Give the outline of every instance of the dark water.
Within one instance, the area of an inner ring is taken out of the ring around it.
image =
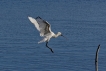
[[[94,61],[95,57],[95,52],[97,48],[98,45],[101,44],[100,48],[99,57],[99,71],[105,71],[106,69],[106,1],[104,0],[53,0],[26,0],[16,0],[18,1],[12,0],[11,1],[5,0],[1,0],[0,3],[0,71],[95,71],[95,65]],[[63,33],[63,35],[67,37],[68,39],[67,41],[64,37],[59,37],[55,39],[51,39],[49,43],[49,46],[55,51],[52,54],[48,48],[46,48],[45,43],[40,44],[36,43],[42,39],[39,35],[39,33],[31,22],[30,22],[27,17],[30,16],[35,17],[40,16],[46,20],[51,24],[52,31],[56,33],[57,32],[59,31]]]

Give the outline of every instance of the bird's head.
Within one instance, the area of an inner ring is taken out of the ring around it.
[[[62,35],[61,32],[56,33],[59,35],[57,36],[61,36]]]
[[[63,36],[61,32],[56,33],[59,35],[57,36],[62,36],[67,39],[67,38]]]

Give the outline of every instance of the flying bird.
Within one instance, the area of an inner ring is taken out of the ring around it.
[[[42,17],[37,16],[39,17],[34,18],[30,17],[27,18],[32,22],[30,23],[33,23],[36,28],[40,33],[40,36],[45,38],[42,38],[44,39],[38,42],[39,43],[46,42],[46,47],[50,49],[52,53],[54,53],[52,49],[52,47],[51,49],[48,45],[48,43],[51,38],[55,38],[59,36],[63,36],[64,37],[61,33],[62,32],[58,32],[56,35],[55,33],[51,31],[51,27],[49,23],[41,18]]]

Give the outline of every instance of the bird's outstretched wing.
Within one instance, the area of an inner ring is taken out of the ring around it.
[[[38,31],[40,31],[39,25],[35,19],[31,17],[28,17],[29,20],[34,24]]]
[[[51,31],[50,24],[46,21],[39,17],[38,17],[35,19],[31,17],[28,17],[30,21],[34,24],[38,31],[40,31],[40,36],[44,36],[49,33],[51,33]]]

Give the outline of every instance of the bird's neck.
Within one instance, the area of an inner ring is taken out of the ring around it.
[[[59,36],[59,34],[55,34],[54,36],[55,38]]]

